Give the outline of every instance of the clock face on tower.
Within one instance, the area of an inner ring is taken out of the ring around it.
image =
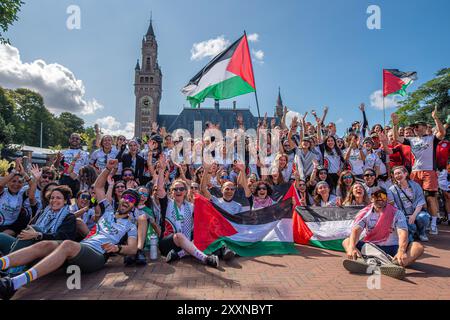
[[[153,99],[149,96],[143,96],[140,101],[140,104],[143,115],[144,114],[148,113],[149,114],[153,106]]]

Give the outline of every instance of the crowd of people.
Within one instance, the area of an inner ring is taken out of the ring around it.
[[[343,138],[337,134],[335,122],[326,123],[327,107],[321,119],[313,110],[313,122],[307,121],[308,112],[286,124],[287,107],[279,124],[266,118],[258,122],[256,143],[244,136],[242,157],[238,151],[239,142],[234,139],[219,139],[213,132],[198,139],[185,138],[168,132],[154,123],[148,137],[128,140],[123,136],[102,135],[98,132],[97,149],[90,154],[82,149],[80,135],[74,132],[69,138],[69,148],[61,151],[50,165],[40,168],[35,165],[26,169],[21,158],[15,159],[15,164],[0,181],[0,298],[9,299],[21,287],[65,265],[78,265],[84,273],[101,269],[111,255],[123,255],[125,265],[146,265],[150,239],[156,236],[160,253],[170,262],[190,255],[206,265],[218,267],[219,259],[230,260],[236,254],[226,246],[207,256],[193,243],[194,221],[194,199],[199,193],[230,214],[237,214],[244,210],[243,205],[234,199],[237,188],[242,188],[252,211],[273,205],[275,201],[271,196],[274,186],[289,183],[295,185],[301,206],[362,206],[348,238],[343,243],[348,258],[343,265],[351,272],[367,271],[367,261],[357,260],[365,257],[363,247],[367,243],[374,245],[389,256],[392,263],[383,266],[387,274],[404,274],[404,269],[424,252],[421,243],[428,241],[428,234],[438,235],[438,223],[446,223],[450,213],[448,174],[448,142],[443,140],[447,129],[439,120],[436,109],[432,114],[434,125],[419,122],[400,128],[397,114],[391,114],[392,127],[378,124],[369,127],[363,103],[360,108],[362,121],[354,121]],[[245,132],[242,116],[237,116],[235,132]],[[207,123],[205,128],[220,131],[219,124]],[[262,145],[259,132],[268,132],[269,136]],[[220,197],[211,192],[213,188],[220,189]]]

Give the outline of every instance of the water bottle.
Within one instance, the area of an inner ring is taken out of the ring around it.
[[[157,245],[158,239],[156,235],[151,235],[150,240],[150,259],[153,260],[157,260],[158,256],[158,250]]]

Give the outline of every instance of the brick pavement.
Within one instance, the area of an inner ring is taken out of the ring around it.
[[[112,299],[296,299],[450,299],[450,226],[440,226],[440,235],[430,237],[430,242],[426,244],[425,255],[407,270],[407,279],[403,281],[381,276],[379,289],[367,289],[368,276],[362,275],[353,275],[346,272],[342,265],[343,253],[329,251],[307,246],[298,246],[298,255],[274,256],[267,256],[251,258],[238,258],[229,263],[223,263],[218,270],[201,265],[191,258],[185,258],[170,265],[162,261],[151,262],[145,267],[123,267],[122,260],[118,257],[111,259],[103,270],[94,274],[82,275],[81,290],[68,290],[66,286],[66,276],[63,270],[34,282],[16,293],[14,299],[81,299],[85,300]]]

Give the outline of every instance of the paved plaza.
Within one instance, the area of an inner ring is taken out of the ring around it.
[[[408,270],[406,280],[402,281],[382,276],[379,282],[380,289],[367,289],[368,277],[364,275],[353,275],[346,272],[342,265],[344,253],[334,252],[306,246],[298,246],[298,255],[274,256],[266,256],[251,258],[238,258],[229,263],[222,263],[218,270],[201,265],[191,258],[185,258],[172,264],[167,264],[162,260],[149,263],[147,267],[123,267],[121,256],[111,259],[102,271],[92,274],[82,276],[80,290],[68,290],[66,284],[67,276],[63,270],[34,282],[18,291],[13,299],[130,299],[134,300],[143,299],[151,300],[156,299],[408,299],[450,299],[450,226],[440,226],[440,235],[430,237],[430,242],[426,243],[425,255]],[[377,286],[377,282],[369,281],[373,285]]]

